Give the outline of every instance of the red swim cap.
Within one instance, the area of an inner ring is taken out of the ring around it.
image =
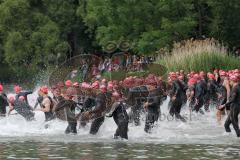
[[[67,80],[65,83],[65,84],[67,87],[71,87],[72,85],[72,81],[71,80]]]
[[[99,83],[100,82],[96,81],[92,84],[91,88],[95,89],[99,89]]]
[[[238,77],[236,75],[232,75],[231,77],[230,75],[230,80],[234,82],[238,82]]]
[[[0,83],[0,91],[3,91],[3,87]]]
[[[113,84],[111,83],[109,83],[107,87],[107,90],[113,90]]]
[[[227,75],[225,71],[221,70],[222,71],[219,71],[220,76],[226,76]]]
[[[200,78],[198,74],[194,74],[193,77],[195,80],[199,80],[199,78]]]
[[[190,86],[194,85],[196,83],[196,79],[192,78],[190,80],[189,78],[188,85]]]
[[[13,96],[10,96],[8,99],[9,102],[12,103],[13,103],[15,99],[14,98]]]
[[[48,87],[46,86],[42,86],[40,89],[41,92],[45,94],[48,94]]]
[[[215,79],[215,78],[214,74],[210,73],[208,73],[208,78],[211,79]]]
[[[16,85],[14,88],[15,93],[18,93],[22,91],[22,88],[20,86]]]
[[[24,96],[21,96],[17,99],[22,102],[25,100]]]

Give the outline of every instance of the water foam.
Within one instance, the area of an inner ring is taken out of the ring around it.
[[[229,134],[225,134],[223,124],[221,125],[217,124],[215,116],[215,111],[214,109],[210,112],[203,115],[196,114],[192,114],[191,121],[189,118],[189,111],[186,106],[183,110],[181,114],[187,117],[188,119],[187,123],[183,123],[179,121],[175,120],[167,120],[166,118],[159,121],[153,129],[151,134],[144,133],[144,115],[142,116],[141,125],[139,126],[134,126],[133,124],[129,124],[129,138],[128,142],[149,143],[178,143],[182,144],[191,143],[221,144],[225,144],[240,143],[236,138],[235,131]],[[64,135],[67,123],[59,120],[55,120],[50,123],[50,127],[47,129],[44,128],[44,116],[43,112],[39,111],[35,111],[35,115],[36,121],[30,122],[26,122],[20,115],[15,114],[8,117],[0,119],[0,133],[1,141],[15,139],[20,139],[42,141],[44,140],[49,141],[86,142],[95,142],[99,141],[106,142],[113,141],[112,137],[117,127],[112,118],[105,118],[105,122],[101,127],[98,134],[93,136],[89,134],[90,123],[84,128],[79,128],[77,136],[69,135],[71,136]],[[168,104],[169,98],[161,105],[161,110],[164,115],[168,115]],[[37,93],[36,91],[31,95],[29,95],[29,103],[33,106],[37,97]],[[224,117],[222,122],[224,122],[226,117]]]

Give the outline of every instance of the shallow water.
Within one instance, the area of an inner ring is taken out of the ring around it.
[[[26,122],[23,118],[18,115],[12,115],[6,118],[0,119],[0,159],[88,159],[131,159],[135,158],[142,159],[166,159],[236,159],[240,157],[240,138],[237,138],[234,131],[231,133],[225,133],[223,123],[226,117],[224,117],[221,125],[216,123],[214,108],[210,113],[203,115],[190,114],[187,109],[183,109],[182,113],[188,120],[187,124],[163,116],[150,134],[144,133],[144,115],[141,125],[137,127],[129,124],[129,141],[114,140],[112,137],[116,129],[116,126],[112,118],[106,118],[104,123],[101,127],[98,134],[94,136],[89,135],[89,125],[85,128],[78,129],[78,135],[64,135],[64,131],[67,125],[66,122],[56,120],[50,123],[49,129],[44,129],[44,114],[36,110],[36,121],[30,122]],[[167,101],[162,105],[162,113],[166,116],[168,112]],[[33,104],[37,94],[35,93],[29,97],[31,105]]]
[[[205,145],[167,144],[151,144],[147,143],[143,144],[139,143],[119,142],[106,143],[102,142],[92,143],[74,143],[52,142],[35,142],[27,141],[25,142],[11,142],[1,143],[0,146],[1,151],[0,155],[0,159],[89,159],[87,160],[96,159],[239,159],[240,154],[239,151],[239,145]]]

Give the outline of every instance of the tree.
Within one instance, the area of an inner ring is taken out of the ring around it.
[[[240,1],[238,0],[234,0],[228,1],[230,0],[219,0],[217,1],[213,0],[209,0],[208,4],[212,7],[213,17],[210,27],[211,27],[211,31],[210,36],[212,36],[226,43],[231,47],[236,46],[234,47],[239,47],[240,41],[240,14]]]
[[[29,3],[33,1],[23,0],[5,0],[0,6],[0,27],[3,34],[2,38],[3,44],[4,56],[6,61],[13,67],[19,67],[13,64],[23,65],[36,64],[45,60],[43,59],[50,54],[56,54],[56,48],[59,48],[58,45],[62,45],[62,43],[66,43],[60,37],[60,31],[58,26],[47,16],[43,14],[39,8],[33,8]],[[62,49],[65,51],[67,49]]]
[[[160,48],[171,44],[171,42],[190,37],[194,28],[196,24],[194,19],[191,13],[193,6],[190,0],[171,0],[173,1],[163,0],[140,1],[132,0],[121,0],[117,1],[109,0],[102,1],[94,0],[89,0],[85,6],[86,11],[81,13],[85,23],[89,28],[93,32],[96,34],[96,40],[98,44],[102,46],[111,41],[118,41],[122,39],[130,40],[133,44],[133,48],[136,52],[145,53],[152,53]]]
[[[196,38],[201,38],[199,39],[206,37],[206,36],[209,37],[210,29],[210,25],[212,17],[213,18],[211,6],[207,3],[209,2],[205,0],[193,0],[194,9],[196,16],[197,25],[196,32]]]
[[[82,21],[81,17],[77,16],[77,10],[79,5],[79,1],[77,0],[67,0],[69,1],[63,0],[43,0],[43,4],[44,10],[47,15],[50,19],[56,23],[59,28],[60,32],[60,38],[65,40],[66,41],[67,41],[70,46],[71,50],[69,53],[69,56],[72,56],[84,51],[85,50],[89,50],[89,48],[92,48],[91,43],[89,36],[85,33],[86,27]]]

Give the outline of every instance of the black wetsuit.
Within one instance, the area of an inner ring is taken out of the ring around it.
[[[207,86],[207,91],[208,89],[206,98],[205,109],[207,110],[209,109],[209,105],[212,104],[216,105],[218,100],[217,93],[219,87],[216,81],[214,80],[209,80]]]
[[[187,84],[183,81],[180,81],[183,87],[183,90],[184,94],[182,95],[182,99],[183,103],[182,106],[184,106],[187,102],[187,97],[186,92],[188,88]]]
[[[34,93],[31,91],[23,91],[19,93],[18,93],[15,98],[17,101],[19,97],[22,96],[25,98],[25,102],[29,105],[28,98],[27,97],[28,95]]]
[[[131,122],[133,121],[136,126],[140,125],[140,119],[141,111],[143,111],[143,103],[146,102],[146,99],[149,93],[148,88],[145,86],[140,86],[138,87],[134,87],[130,89],[129,89],[127,97],[127,100],[126,100],[129,105],[132,105],[131,109],[131,113],[130,116]]]
[[[101,93],[97,95],[95,101],[96,102],[95,107],[90,110],[89,112],[92,116],[92,118],[94,118],[93,122],[92,122],[90,130],[90,134],[96,134],[98,131],[101,125],[103,124],[105,117],[103,114],[103,113],[106,109],[106,95],[102,93]]]
[[[77,132],[77,121],[75,117],[75,109],[77,105],[77,103],[72,100],[68,100],[62,99],[56,106],[56,107],[55,111],[57,112],[62,110],[65,113],[61,116],[66,116],[64,117],[60,117],[60,119],[63,119],[67,121],[68,123],[68,125],[65,131],[65,134],[67,134],[71,133],[76,134]]]
[[[38,97],[33,109],[35,110],[37,108],[38,104],[41,104],[43,100],[43,97],[42,96],[38,96]]]
[[[27,121],[31,121],[34,120],[34,115],[35,115],[33,111],[32,110],[31,105],[30,107],[27,103],[18,101],[19,100],[15,100],[13,104],[13,109],[17,111],[16,112],[26,119]]]
[[[170,109],[169,114],[172,116],[176,115],[174,116],[178,119],[179,119],[184,122],[186,121],[180,114],[181,108],[183,104],[185,99],[186,93],[185,89],[181,82],[179,80],[175,80],[173,83],[172,88],[170,91],[170,98],[171,98],[169,103],[170,107]],[[174,96],[177,98],[174,100],[172,100],[173,95]]]
[[[85,98],[83,104],[83,111],[89,111],[92,107],[96,105],[96,103],[94,97],[88,96],[86,97]]]
[[[199,81],[196,85],[195,90],[195,97],[197,102],[196,102],[194,107],[193,110],[197,112],[199,112],[202,107],[206,101],[207,89],[207,84],[206,86],[205,80],[203,80]],[[203,114],[202,110],[201,113]]]
[[[8,102],[6,94],[2,93],[1,95],[0,93],[0,117],[5,117],[6,115],[6,106],[8,106]]]
[[[209,97],[208,88],[208,84],[206,80],[205,79],[201,79],[200,82],[202,87],[203,93],[203,103],[205,111],[209,111]]]
[[[83,106],[82,104],[83,107],[81,111],[82,112],[90,111],[91,108],[95,106],[96,103],[94,97],[88,96],[87,95],[84,99]],[[78,127],[85,127],[87,123],[85,122],[87,121],[82,121],[80,117],[80,126]]]
[[[115,102],[112,106],[110,113],[108,114],[108,118],[109,117],[113,116],[113,118],[118,127],[117,127],[116,131],[114,135],[114,138],[118,138],[119,137],[123,138],[128,139],[128,133],[127,135],[128,129],[128,125],[129,119],[126,109],[125,104],[124,106],[123,102]]]
[[[222,105],[226,103],[227,101],[227,89],[222,85],[220,85],[217,91],[218,94],[219,92],[220,96],[218,99],[218,105]],[[221,109],[219,110],[224,111],[225,108],[221,108],[223,109]],[[229,106],[230,105],[226,106],[229,107]]]
[[[56,103],[56,104],[60,102],[60,101],[64,99],[62,96],[56,96],[58,97],[54,96],[53,95],[53,99]]]
[[[53,109],[53,105],[54,105],[51,97],[48,96],[48,98],[50,101],[50,108],[49,112],[44,112],[45,116],[45,120],[46,122],[49,121],[53,120],[55,118],[52,110]],[[45,108],[45,107],[41,102],[40,104],[41,108]]]
[[[151,92],[149,95],[147,102],[149,103],[147,107],[146,114],[145,126],[144,131],[148,133],[150,133],[151,129],[156,121],[158,121],[158,120],[160,113],[160,109],[161,99],[160,94],[159,96],[157,92]]]
[[[230,112],[226,120],[224,125],[226,132],[231,132],[230,128],[230,124],[232,124],[235,131],[237,135],[237,137],[240,137],[240,133],[238,121],[238,116],[240,112],[240,86],[239,84],[233,88],[231,94],[231,95],[228,102],[227,101],[226,105],[230,105]]]

